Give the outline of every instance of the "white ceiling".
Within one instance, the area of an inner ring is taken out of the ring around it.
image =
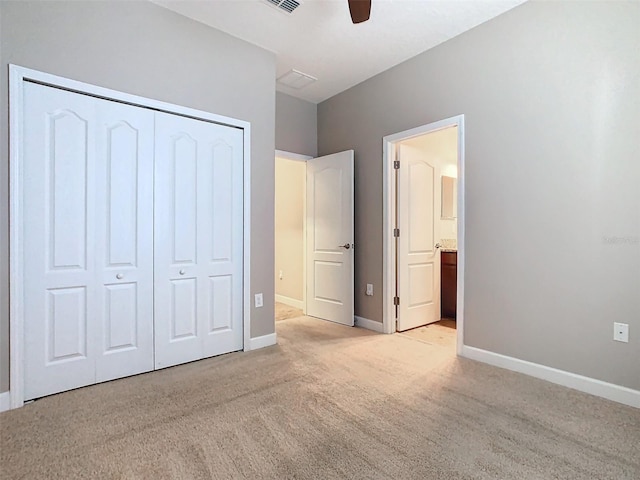
[[[318,103],[498,15],[524,2],[520,0],[373,0],[370,20],[358,25],[351,24],[347,0],[302,0],[302,5],[290,14],[281,12],[263,0],[151,0],[157,4],[276,53],[277,78],[293,68],[318,78],[317,82],[299,90],[277,85],[278,90],[314,103]]]

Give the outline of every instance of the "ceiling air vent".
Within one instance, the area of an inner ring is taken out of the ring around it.
[[[288,72],[278,78],[277,77],[277,82],[281,84],[289,87],[295,89],[299,89],[303,88],[316,81],[317,81],[317,78],[294,69],[293,69]]]
[[[298,7],[301,5],[301,2],[296,0],[264,0],[271,5],[275,6],[280,10],[290,14]]]

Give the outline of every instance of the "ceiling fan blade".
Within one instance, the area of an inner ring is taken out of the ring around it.
[[[361,23],[365,21],[369,20],[370,16],[371,4],[371,0],[348,0],[349,8],[352,21],[355,24]]]

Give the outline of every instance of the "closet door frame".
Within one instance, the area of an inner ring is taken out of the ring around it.
[[[9,269],[10,290],[9,333],[10,408],[18,408],[24,405],[24,285],[23,186],[23,154],[22,150],[23,134],[22,130],[23,120],[24,91],[23,86],[25,82],[32,82],[131,105],[188,117],[238,128],[243,130],[243,277],[243,350],[248,351],[251,347],[250,256],[251,148],[251,126],[249,122],[139,96],[129,94],[10,64],[9,69],[9,125],[10,129],[9,146]]]

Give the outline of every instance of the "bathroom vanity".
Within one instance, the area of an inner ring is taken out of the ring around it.
[[[457,294],[457,251],[445,249],[441,251],[441,318],[447,318],[456,319]]]

